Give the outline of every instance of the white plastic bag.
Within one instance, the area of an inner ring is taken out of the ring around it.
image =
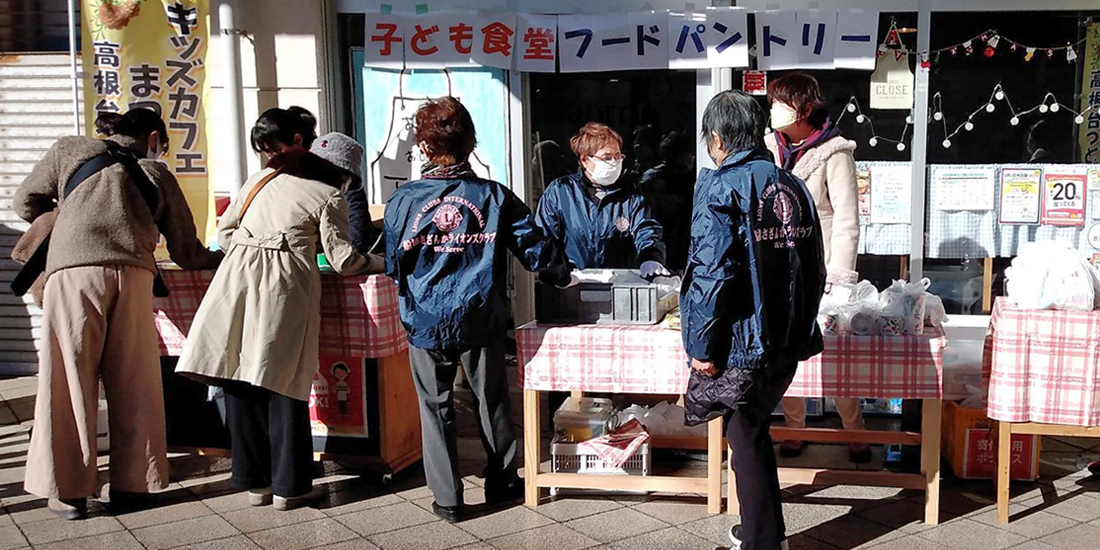
[[[885,335],[900,335],[904,334],[915,335],[923,334],[925,319],[925,294],[930,285],[930,280],[926,278],[912,283],[896,279],[893,284],[880,295],[881,313],[881,333]]]
[[[1006,271],[1006,289],[1010,297],[1014,299],[1018,306],[1025,309],[1055,309],[1077,311],[1090,311],[1096,307],[1100,289],[1100,273],[1075,250],[1066,243],[1053,241],[1041,241],[1021,246],[1019,254]]]

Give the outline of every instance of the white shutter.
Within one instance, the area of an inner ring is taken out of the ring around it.
[[[37,372],[36,350],[40,340],[41,312],[29,294],[22,298],[12,295],[9,285],[19,268],[10,258],[11,249],[28,226],[12,212],[10,201],[15,190],[56,139],[73,134],[73,115],[69,56],[64,54],[30,54],[0,55],[0,374]]]

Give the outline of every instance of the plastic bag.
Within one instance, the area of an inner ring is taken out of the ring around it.
[[[942,300],[939,296],[926,292],[925,295],[925,324],[929,326],[938,327],[942,327],[943,323],[948,320]]]
[[[1090,311],[1096,307],[1100,289],[1100,273],[1075,250],[1066,243],[1051,241],[1041,241],[1021,246],[1020,253],[1006,271],[1006,291],[1019,307],[1026,309],[1055,309],[1075,311]]]
[[[926,278],[913,283],[897,280],[880,295],[881,313],[881,333],[885,335],[900,335],[904,334],[915,335],[923,334],[925,321],[925,295],[931,281]]]

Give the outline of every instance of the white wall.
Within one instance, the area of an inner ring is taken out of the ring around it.
[[[246,136],[253,122],[263,110],[273,107],[303,106],[318,116],[321,132],[327,127],[327,112],[322,88],[324,80],[324,27],[323,2],[319,0],[280,0],[276,3],[263,0],[235,0],[237,26],[248,33],[248,38],[240,37],[245,128],[230,128],[225,123],[229,107],[224,88],[225,70],[221,40],[236,38],[222,35],[217,7],[222,0],[212,0],[211,42],[207,63],[212,90],[209,107],[213,112],[214,120],[209,142],[215,191],[229,192],[227,175],[232,168],[222,161],[219,151],[224,151],[233,132],[243,132]],[[259,159],[248,149],[249,173],[260,169]]]

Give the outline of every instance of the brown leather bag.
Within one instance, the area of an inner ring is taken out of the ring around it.
[[[20,238],[11,251],[11,258],[22,265],[27,263],[43,243],[50,237],[58,216],[58,211],[55,209],[38,217],[31,223],[30,227]],[[43,296],[46,277],[42,273],[34,280],[29,289],[37,305],[41,307],[43,303]]]

